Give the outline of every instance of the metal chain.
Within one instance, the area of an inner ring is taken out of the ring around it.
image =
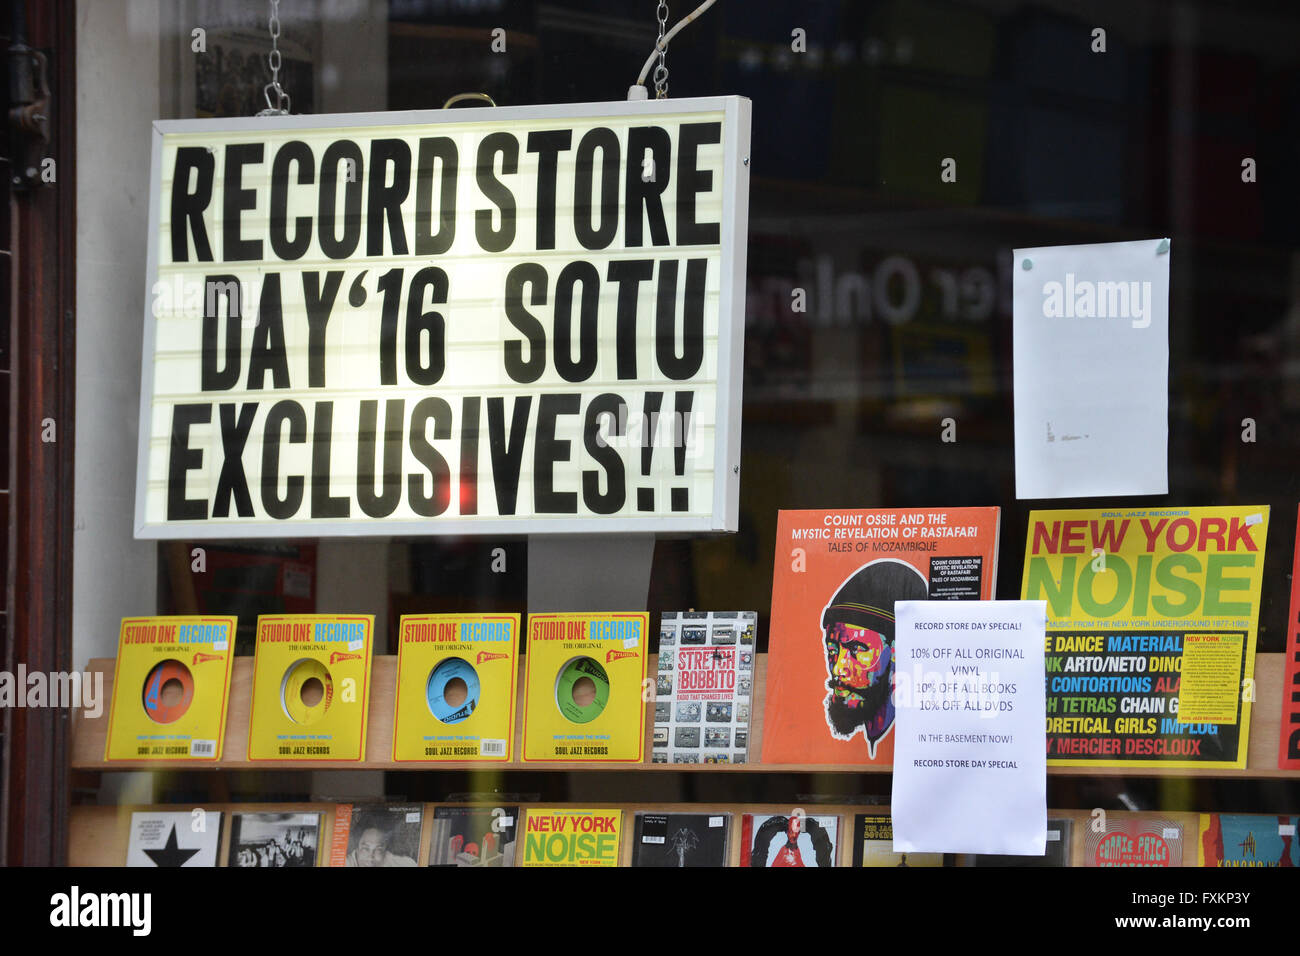
[[[271,39],[271,50],[267,60],[272,76],[271,82],[264,87],[264,94],[267,104],[267,109],[258,112],[257,116],[288,115],[290,106],[290,97],[281,87],[278,76],[282,63],[281,54],[278,48],[278,39],[281,34],[281,26],[278,14],[279,0],[270,0],[270,14],[268,26]],[[277,99],[272,103],[272,90]]]
[[[665,0],[659,0],[657,9],[658,33],[657,46],[659,50],[659,59],[654,71],[654,81],[657,99],[667,98],[668,82],[668,70],[666,64],[666,50],[663,45],[668,16],[668,8]]]

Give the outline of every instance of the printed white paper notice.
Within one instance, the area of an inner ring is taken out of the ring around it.
[[[979,853],[1042,856],[1046,851],[1045,639],[1046,611],[1045,601],[900,601],[895,603],[896,711],[892,802],[893,852]]]
[[[1167,493],[1169,286],[1169,240],[1156,240],[1018,249],[1013,252],[1013,338],[1016,486],[1017,498],[1084,497]]]

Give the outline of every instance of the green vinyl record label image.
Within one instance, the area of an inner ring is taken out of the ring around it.
[[[609,701],[610,685],[607,673],[601,664],[589,657],[578,657],[570,660],[561,669],[556,680],[556,702],[562,714],[568,719],[576,723],[587,723],[599,716]]]

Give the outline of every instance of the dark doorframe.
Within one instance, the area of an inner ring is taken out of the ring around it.
[[[5,315],[8,331],[0,374],[6,379],[5,450],[7,483],[3,495],[7,521],[4,617],[0,634],[5,669],[14,674],[22,663],[28,672],[66,672],[71,669],[75,333],[75,3],[71,0],[8,0],[4,3],[9,109],[38,62],[23,46],[44,54],[50,94],[47,108],[48,142],[15,127],[12,111],[4,145],[7,214]],[[4,760],[0,768],[0,859],[10,865],[64,865],[68,833],[68,745],[71,710],[54,707],[6,707],[0,713]],[[23,182],[34,168],[48,177],[52,167],[54,181]]]

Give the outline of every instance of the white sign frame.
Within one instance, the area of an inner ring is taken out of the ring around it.
[[[751,108],[749,99],[735,95],[638,102],[621,101],[528,106],[156,121],[152,124],[151,166],[134,533],[136,539],[227,539],[532,534],[604,534],[736,532],[738,521],[745,285],[747,251]],[[724,180],[719,186],[723,205],[720,234],[721,260],[713,499],[710,516],[664,515],[633,516],[433,518],[421,521],[369,519],[278,521],[262,519],[149,522],[145,521],[156,333],[151,297],[159,269],[159,222],[163,136],[171,133],[248,132],[521,121],[547,119],[633,118],[644,115],[708,113],[724,113],[722,141]]]

